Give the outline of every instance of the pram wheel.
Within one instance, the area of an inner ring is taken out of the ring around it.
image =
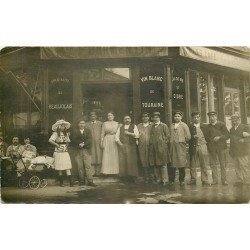
[[[19,188],[25,189],[26,188],[29,186],[29,181],[27,180],[28,179],[22,176],[19,178],[18,184]]]
[[[38,189],[40,186],[41,182],[38,176],[32,176],[29,181],[29,187],[32,189]]]
[[[41,179],[40,184],[40,188],[43,188],[47,186],[47,179]]]

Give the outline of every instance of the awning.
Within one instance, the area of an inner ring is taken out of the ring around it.
[[[229,54],[215,50],[205,47],[180,47],[180,56],[181,56],[201,61],[215,64],[228,67],[245,71],[250,72],[250,54],[248,58],[236,56],[231,54]]]
[[[113,58],[118,58],[139,57],[160,57],[168,55],[168,47],[40,47],[40,58],[43,59],[90,59]]]

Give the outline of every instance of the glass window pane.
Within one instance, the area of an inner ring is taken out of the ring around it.
[[[189,76],[190,81],[189,79],[190,83],[190,107],[191,113],[195,111],[199,111],[198,100],[198,96],[197,79],[197,75],[195,71],[190,71]]]
[[[207,122],[208,103],[208,74],[204,73],[200,73],[199,76],[199,83],[200,93],[201,111],[201,118],[202,122]]]
[[[225,115],[228,116],[232,115],[233,110],[232,103],[232,97],[230,92],[225,92],[225,101],[224,99],[225,103]]]
[[[233,96],[233,109],[234,113],[236,113],[240,114],[240,100],[239,93],[234,93]]]

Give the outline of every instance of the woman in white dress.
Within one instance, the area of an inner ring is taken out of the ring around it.
[[[115,136],[117,131],[119,127],[119,123],[115,121],[114,120],[114,116],[115,117],[113,112],[109,112],[107,115],[108,121],[104,122],[102,126],[101,141],[101,145],[103,149],[102,164],[101,173],[106,175],[110,175],[113,174],[118,175],[119,173],[119,161],[118,150],[118,146],[115,140]]]
[[[53,132],[49,140],[50,143],[55,146],[54,156],[55,162],[54,161],[55,168],[58,172],[59,176],[60,186],[63,186],[63,171],[65,171],[67,176],[68,176],[70,184],[70,186],[73,186],[73,183],[71,174],[71,170],[72,166],[70,157],[68,151],[68,146],[71,141],[70,142],[69,134],[70,133],[66,131],[70,128],[70,123],[64,120],[59,120],[52,126],[52,130]]]

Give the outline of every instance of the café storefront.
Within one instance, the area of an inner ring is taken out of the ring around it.
[[[122,122],[123,114],[130,114],[136,124],[140,121],[140,116],[143,111],[149,112],[160,111],[163,121],[170,125],[172,121],[172,112],[177,109],[184,111],[184,121],[189,123],[191,112],[200,110],[203,122],[208,122],[206,112],[213,110],[218,111],[220,120],[225,121],[230,126],[229,118],[231,114],[236,112],[240,113],[243,123],[250,122],[250,85],[249,77],[250,67],[249,50],[244,50],[240,48],[206,47],[70,47],[36,48],[39,52],[39,73],[37,81],[41,94],[41,100],[39,121],[41,133],[45,138],[51,133],[51,126],[57,119],[64,118],[76,125],[78,119],[83,116],[88,120],[88,113],[93,110],[97,112],[100,119],[104,121],[109,110],[115,112],[117,121]],[[0,60],[0,66],[4,68],[4,61]]]

